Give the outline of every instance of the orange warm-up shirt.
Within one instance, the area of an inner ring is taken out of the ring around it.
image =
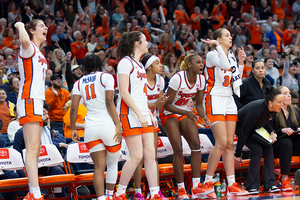
[[[12,48],[13,46],[13,38],[5,37],[3,40],[3,46],[5,46],[9,48]]]
[[[297,34],[297,31],[295,30],[291,31],[288,29],[286,29],[283,33],[283,42],[284,46],[288,45],[288,44],[292,43],[292,36],[293,34]]]
[[[166,46],[162,44],[158,45],[158,49],[160,50],[164,50],[165,51],[164,54],[165,55],[170,52],[173,52],[174,54],[174,47],[172,43],[168,43],[167,45],[167,49],[166,51]]]
[[[176,19],[178,23],[178,27],[179,26],[183,23],[186,23],[184,24],[188,25],[190,21],[190,19],[187,13],[184,14],[182,11],[176,10],[175,11]]]
[[[196,30],[201,31],[200,21],[202,17],[202,14],[200,14],[200,16],[196,23],[193,22],[193,20],[199,15],[197,14],[192,14],[190,20],[191,20],[192,30]]]
[[[225,17],[227,10],[227,8],[222,2],[221,7],[222,9],[220,13],[218,13],[219,5],[215,6],[216,7],[212,10],[211,15],[213,17],[218,19],[216,19],[215,20],[219,19],[217,20],[219,20],[219,24],[213,25],[212,25],[214,30],[219,29],[217,28],[221,28],[221,27],[225,21]]]
[[[123,14],[127,11],[125,11],[125,6],[128,2],[128,0],[116,0],[112,0],[112,8],[117,5],[119,6],[120,12],[122,14]],[[118,3],[116,2],[118,1]]]
[[[71,50],[74,57],[75,55],[77,59],[82,59],[84,58],[86,53],[88,52],[88,48],[86,46],[85,48],[81,46],[81,43],[74,42],[72,43],[71,44]]]
[[[58,91],[57,90],[58,94],[57,96],[53,94],[52,88],[48,88],[45,93],[45,102],[49,104],[50,108],[48,114],[51,121],[63,121],[63,118],[66,112],[66,110],[62,107],[64,107],[66,102],[70,99],[70,94],[68,90],[62,89]]]
[[[70,112],[71,106],[70,106],[67,111],[63,118],[63,126],[64,134],[65,138],[71,138],[72,134],[71,132],[71,128],[69,126],[71,125],[70,120]],[[76,122],[81,124],[85,124],[85,117],[87,113],[87,111],[86,107],[81,104],[79,104],[77,118],[76,117]],[[84,137],[84,129],[76,129],[79,135],[79,137]]]
[[[284,19],[284,12],[283,10],[285,6],[285,1],[287,0],[282,0],[281,4],[279,8],[276,8],[275,4],[276,0],[273,0],[271,6],[273,14],[276,14],[278,16],[278,20]]]
[[[251,66],[249,67],[245,65],[244,65],[242,78],[246,78],[249,77],[250,73],[251,73],[252,67]]]
[[[251,39],[251,44],[262,44],[261,37],[261,27],[259,26],[250,26],[249,31],[250,31]]]

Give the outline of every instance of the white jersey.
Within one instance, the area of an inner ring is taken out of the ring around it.
[[[205,79],[203,75],[198,75],[196,76],[196,80],[193,85],[190,85],[188,81],[186,72],[185,70],[177,73],[172,76],[169,83],[169,87],[177,92],[172,103],[170,104],[179,109],[189,111],[190,109],[188,105],[189,100],[193,98],[199,90],[203,90],[205,85]],[[166,110],[164,110],[164,115],[174,114]]]
[[[144,115],[149,115],[148,103],[147,102],[147,79],[146,72],[143,65],[140,63],[138,63],[133,59],[128,56],[127,56],[120,60],[118,64],[117,70],[118,76],[118,85],[120,85],[119,80],[119,76],[120,74],[124,74],[129,75],[129,86],[128,90],[135,104],[139,109],[142,113]],[[120,94],[119,95],[117,107],[117,111],[119,115],[136,115],[128,106],[122,98]]]
[[[21,44],[20,49],[18,60],[18,63],[20,76],[20,80],[18,100],[31,98],[40,99],[45,99],[45,77],[47,69],[47,61],[44,56],[36,45],[31,41],[30,46],[26,51],[23,48]]]
[[[160,96],[160,92],[164,90],[165,85],[165,81],[164,80],[160,75],[156,74],[155,78],[155,82],[154,85],[150,86],[148,82],[147,92],[148,102],[149,103],[155,103],[159,97]],[[156,108],[151,108],[152,115],[154,113],[155,109]]]
[[[73,95],[79,95],[83,98],[86,105],[87,110],[87,114],[85,118],[85,127],[101,125],[105,125],[114,124],[112,119],[107,110],[105,100],[105,92],[109,90],[114,91],[114,78],[109,74],[101,72],[95,72],[82,77],[77,81],[75,83],[73,87]]]
[[[235,57],[231,51],[230,49],[228,52],[228,59],[220,45],[214,51],[210,51],[207,55],[206,62],[205,61],[206,66],[206,70],[207,74],[206,79],[208,82],[205,92],[205,94],[209,95],[226,96],[232,96],[232,76],[233,78],[232,71],[237,69],[237,63]]]

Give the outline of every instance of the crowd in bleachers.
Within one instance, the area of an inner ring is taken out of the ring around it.
[[[70,117],[70,95],[74,84],[84,73],[81,66],[82,59],[89,54],[97,54],[103,63],[103,71],[109,73],[114,77],[116,94],[118,90],[117,77],[117,66],[120,59],[117,55],[117,47],[123,32],[142,31],[149,43],[149,53],[158,56],[164,67],[164,71],[161,75],[165,81],[167,89],[170,78],[179,71],[180,64],[188,54],[198,54],[205,60],[207,53],[211,50],[211,46],[201,41],[201,39],[212,39],[213,32],[221,27],[229,30],[233,39],[232,52],[238,59],[238,53],[241,48],[245,49],[246,57],[242,76],[243,80],[240,97],[233,95],[239,110],[251,101],[264,98],[266,86],[271,85],[276,88],[284,86],[290,90],[283,93],[293,100],[291,106],[286,99],[282,110],[273,121],[275,130],[278,136],[278,141],[273,144],[275,157],[284,158],[281,163],[284,180],[289,174],[289,165],[292,155],[300,155],[300,134],[292,134],[300,125],[299,97],[300,91],[300,0],[293,1],[285,0],[261,0],[257,8],[247,0],[236,1],[232,0],[219,0],[210,2],[206,0],[179,0],[175,1],[165,0],[142,0],[141,2],[124,0],[114,0],[110,1],[98,0],[79,1],[71,0],[26,0],[21,2],[12,0],[7,7],[7,15],[0,19],[0,118],[3,124],[0,137],[0,145],[4,141],[1,147],[15,145],[16,141],[20,141],[19,125],[15,107],[19,89],[18,55],[21,43],[18,39],[18,32],[14,25],[18,20],[25,24],[34,19],[39,19],[43,20],[48,29],[47,40],[43,44],[40,50],[45,56],[47,64],[45,101],[49,106],[49,122],[48,126],[62,134],[57,146],[65,153],[67,142],[71,142]],[[87,111],[83,103],[80,103],[76,125],[80,137],[84,137],[84,119]],[[202,126],[201,118],[197,123],[199,128],[210,128]],[[160,125],[161,130],[160,135],[166,135]],[[256,63],[265,63],[261,66]],[[51,135],[57,138],[58,134]]]

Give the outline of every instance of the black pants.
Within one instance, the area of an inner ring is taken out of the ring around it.
[[[275,159],[276,158],[280,158],[281,174],[285,175],[289,175],[290,173],[290,168],[292,156],[299,156],[300,154],[300,139],[298,139],[298,137],[292,139],[288,137],[285,137],[277,141],[273,144],[273,150]]]
[[[272,145],[268,146],[266,146],[262,144],[250,137],[247,139],[246,144],[248,148],[249,148],[251,152],[247,178],[246,187],[247,190],[254,189],[259,189],[260,185],[260,166],[261,158],[264,158],[263,175],[263,181],[264,189],[265,191],[269,190],[272,186],[276,186],[276,181],[274,171],[274,162],[273,149]]]

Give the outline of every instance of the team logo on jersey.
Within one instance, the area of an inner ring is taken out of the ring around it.
[[[159,86],[157,89],[158,93],[160,90]]]
[[[41,65],[47,64],[47,61],[44,57],[38,56],[38,62],[42,64]]]
[[[141,81],[143,78],[147,78],[146,73],[142,73],[138,71],[137,73],[137,77],[139,80],[139,77]]]
[[[31,99],[27,99],[27,104],[31,104]]]

